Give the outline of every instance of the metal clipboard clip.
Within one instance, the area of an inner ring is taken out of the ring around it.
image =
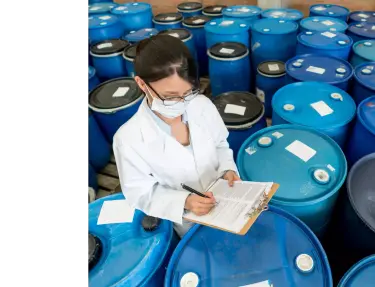
[[[257,204],[245,215],[250,218],[254,217],[258,215],[262,212],[268,210],[268,204],[269,198],[266,192],[263,192],[259,199]]]

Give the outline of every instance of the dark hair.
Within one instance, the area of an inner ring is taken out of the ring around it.
[[[147,82],[154,82],[170,76],[176,73],[182,78],[190,83],[195,87],[198,87],[199,83],[198,79],[197,66],[194,59],[185,44],[179,39],[169,35],[155,35],[138,43],[134,63],[135,74]]]

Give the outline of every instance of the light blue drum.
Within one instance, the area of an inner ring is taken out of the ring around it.
[[[342,6],[329,4],[315,4],[317,5],[312,5],[310,8],[310,12],[309,17],[316,16],[323,16],[335,18],[339,19],[346,22],[350,11],[349,10],[348,8]]]
[[[351,23],[347,31],[347,35],[351,37],[352,38],[354,43],[355,43],[362,40],[371,40],[375,39],[375,24],[366,23],[366,22],[364,23]]]
[[[345,180],[347,172],[347,165],[345,157],[338,144],[326,135],[313,129],[296,125],[276,125],[259,131],[246,140],[239,151],[237,158],[237,164],[242,180],[266,182],[275,182],[281,185],[271,200],[271,204],[292,213],[303,221],[319,236],[323,235],[328,224],[338,196],[338,192]]]
[[[128,34],[122,37],[124,39],[128,41],[133,44],[148,38],[150,38],[150,37],[158,34],[158,32],[156,29],[152,28],[146,28],[136,31],[132,31]]]
[[[251,38],[252,60],[253,68],[255,71],[261,62],[272,60],[277,60],[285,62],[296,54],[296,50],[298,26],[297,22],[274,19],[262,19],[253,23],[251,32],[252,36]]]
[[[182,15],[184,18],[188,18],[194,16],[201,15],[202,13],[203,7],[202,3],[198,2],[183,2],[177,5],[177,11],[182,14]]]
[[[209,63],[209,73],[212,95],[214,97],[225,92],[240,91],[250,91],[251,87],[251,74],[249,52],[246,46],[240,43],[232,42],[224,42],[215,45],[208,49]]]
[[[345,34],[336,32],[334,33],[327,31],[323,32],[311,31],[301,32],[297,37],[297,42],[298,40],[296,55],[307,54],[319,54],[324,55],[331,56],[348,60],[351,50],[353,44],[353,40]]]
[[[364,22],[368,23],[373,24],[375,23],[375,11],[354,11],[350,13],[349,18],[349,23],[356,22]]]
[[[324,83],[314,82],[301,82],[287,85],[276,92],[272,100],[272,107],[273,111],[272,120],[272,124],[275,125],[288,123],[310,127],[315,129],[329,136],[333,139],[343,148],[349,135],[351,121],[355,118],[356,108],[354,101],[349,94],[338,88]]]
[[[134,31],[146,28],[153,28],[152,21],[152,8],[151,4],[142,2],[132,2],[130,3],[126,3],[122,4],[117,7],[112,9],[111,13],[117,16],[121,21],[123,25],[124,29],[124,34],[131,32],[129,31]]]
[[[224,18],[233,19],[239,19],[243,20],[247,22],[251,25],[255,20],[260,19],[260,16],[262,9],[256,6],[244,5],[238,5],[234,6],[230,6],[222,10],[223,16]]]
[[[98,219],[102,209],[108,204],[112,204],[117,200],[119,205],[124,198],[123,194],[115,194],[97,200],[89,204],[89,233],[88,240],[89,246],[88,251],[89,263],[89,286],[94,287],[114,286],[119,287],[139,287],[143,286],[154,287],[159,287],[163,285],[166,268],[172,253],[178,242],[171,222],[147,216],[139,210],[135,210],[133,217],[132,222],[122,223],[98,224]]]
[[[94,88],[100,84],[100,80],[98,78],[96,74],[95,68],[89,66],[89,71],[88,75],[89,79],[89,92],[94,89]]]
[[[125,61],[126,69],[129,77],[133,77],[134,79],[135,75],[134,62],[136,55],[137,44],[135,44],[127,47],[122,55]]]
[[[299,55],[286,62],[287,82],[290,83],[302,81],[305,82],[309,81],[324,82],[336,86],[345,91],[349,89],[349,82],[353,76],[353,68],[348,62],[342,59],[318,54],[309,54],[305,55]]]
[[[373,255],[363,259],[353,266],[345,275],[339,283],[338,287],[373,287],[375,280],[375,255]]]
[[[228,6],[225,5],[210,5],[212,6],[207,6],[203,8],[202,14],[213,19],[221,18],[222,16],[222,10]]]
[[[118,6],[119,5],[113,2],[102,2],[100,3],[90,4],[88,7],[88,11],[89,15],[99,15],[106,14],[110,13],[111,9]]]
[[[169,35],[179,39],[186,45],[190,52],[191,56],[193,56],[196,60],[197,58],[197,54],[193,37],[193,35],[188,29],[182,28],[179,28],[175,29],[170,29],[162,31],[158,34],[163,35]]]
[[[268,9],[263,11],[261,15],[263,19],[264,18],[273,18],[281,20],[292,21],[296,22],[298,23],[303,17],[303,13],[300,11],[295,9],[279,8],[271,8],[273,9]]]
[[[142,91],[141,91],[133,78],[118,78],[103,83],[91,92],[89,96],[89,108],[92,110],[95,117],[109,142],[112,143],[114,135],[120,127],[128,121],[137,111],[141,103],[144,96]]]
[[[182,14],[178,13],[160,13],[162,14],[155,15],[153,19],[154,27],[156,30],[161,31],[169,29],[182,28],[182,22],[183,18]]]
[[[355,43],[353,47],[353,54],[352,54],[350,62],[353,67],[355,67],[363,63],[370,62],[375,62],[375,40],[363,40]]]
[[[357,105],[365,99],[375,94],[375,62],[368,62],[357,66],[354,71],[354,82],[351,94],[355,101]]]
[[[90,43],[93,44],[106,40],[113,39],[119,39],[124,34],[124,30],[122,25],[120,21],[116,16],[109,14],[105,14],[103,15],[97,15],[89,16],[89,35]]]
[[[325,31],[346,33],[344,32],[347,30],[348,26],[346,22],[336,18],[317,16],[315,17],[311,17],[305,18],[300,21],[300,28],[301,32],[312,31],[325,32]]]

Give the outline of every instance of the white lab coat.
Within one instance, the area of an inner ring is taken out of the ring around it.
[[[227,142],[228,131],[217,109],[207,97],[199,95],[189,103],[186,113],[190,134],[190,144],[192,145],[193,153],[179,143],[175,139],[159,128],[155,121],[146,109],[146,97],[135,115],[117,131],[114,137],[113,148],[120,180],[122,191],[132,207],[143,211],[148,215],[172,221],[177,232],[181,237],[192,226],[182,219],[184,211],[185,201],[189,193],[181,188],[181,182],[200,191],[204,190],[227,170],[233,170],[238,173],[233,157],[233,153]]]

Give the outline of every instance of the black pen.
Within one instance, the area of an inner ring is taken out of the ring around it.
[[[210,198],[210,197],[203,194],[204,193],[199,192],[194,189],[190,187],[185,185],[186,184],[181,184],[182,188],[199,196],[206,198]]]

